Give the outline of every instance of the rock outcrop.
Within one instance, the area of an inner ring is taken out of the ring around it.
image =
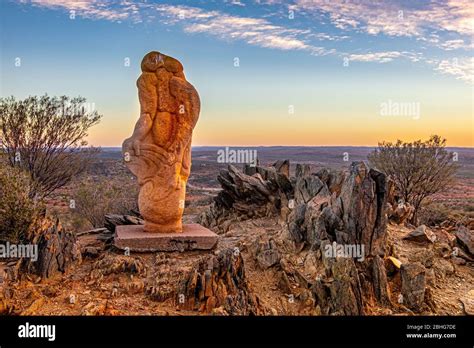
[[[342,180],[342,174],[333,173],[321,175],[310,173],[308,165],[296,165],[295,208],[290,214],[288,224],[289,231],[296,243],[304,243],[319,246],[323,240],[335,241],[339,244],[360,244],[365,246],[366,255],[383,255],[386,230],[387,180],[384,174],[368,167],[364,162],[353,162],[348,175]]]
[[[230,249],[224,249],[216,255],[210,255],[197,264],[183,281],[178,288],[176,302],[178,307],[185,310],[190,310],[221,315],[256,315],[261,314],[262,309],[257,298],[248,287],[242,256],[238,251]]]
[[[401,292],[403,300],[401,302],[411,309],[418,311],[420,310],[423,303],[425,297],[426,279],[425,273],[426,271],[424,266],[420,263],[414,263],[410,264],[403,264],[401,267]]]
[[[293,187],[288,176],[289,161],[276,162],[275,165],[267,168],[259,166],[254,166],[246,165],[243,172],[231,164],[228,166],[228,170],[221,171],[217,178],[222,187],[222,191],[216,196],[212,205],[209,210],[203,213],[200,218],[200,223],[207,227],[220,230],[226,221],[241,220],[266,216],[273,216],[282,213],[288,212],[289,203],[293,197]]]
[[[38,246],[38,256],[37,260],[25,259],[21,259],[21,268],[29,272],[40,276],[43,278],[49,278],[58,273],[65,273],[76,261],[80,260],[81,256],[76,244],[76,238],[74,234],[64,230],[59,221],[54,221],[48,218],[43,218],[33,233],[29,242]]]
[[[323,314],[350,315],[360,315],[365,313],[367,305],[375,300],[384,305],[390,305],[391,301],[384,263],[389,182],[384,174],[369,167],[363,162],[353,162],[348,172],[323,169],[315,173],[311,172],[309,165],[296,165],[296,177],[291,179],[286,176],[289,171],[282,163],[278,163],[269,168],[247,166],[243,172],[232,166],[218,176],[223,189],[208,213],[204,214],[204,219],[209,226],[223,226],[227,218],[237,216],[247,218],[262,216],[273,216],[283,218],[287,225],[288,235],[294,244],[295,253],[305,247],[320,257],[323,269],[315,279],[305,277],[291,267],[282,259],[279,266],[283,269],[283,283],[288,283],[290,278],[297,279],[298,286],[305,288],[313,294],[315,303]],[[256,247],[255,258],[259,266],[264,269],[276,265],[281,256],[274,243],[270,240],[263,241]],[[358,250],[360,254],[345,254],[344,250],[353,251]],[[328,252],[342,247],[342,254]]]
[[[473,231],[464,226],[459,226],[455,234],[458,242],[468,253],[474,256],[474,235]]]

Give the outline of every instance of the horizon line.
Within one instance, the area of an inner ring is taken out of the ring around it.
[[[319,147],[333,148],[340,147],[349,147],[370,148],[374,148],[379,146],[377,145],[192,145],[191,148],[208,147],[218,147],[223,148],[227,147],[231,148],[236,147],[246,148],[261,147],[267,148],[276,147],[308,147],[306,148]],[[451,146],[447,146],[444,148],[459,148],[474,149],[474,145],[472,146],[464,146],[455,145]],[[90,145],[94,147],[105,148],[122,148],[122,146],[105,146],[97,145],[99,146]]]

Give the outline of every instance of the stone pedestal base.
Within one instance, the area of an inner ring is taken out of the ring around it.
[[[169,251],[207,250],[211,249],[216,245],[218,238],[217,234],[206,228],[198,224],[183,224],[183,231],[179,233],[148,233],[143,231],[144,225],[128,225],[116,226],[116,232],[114,240],[114,245],[119,249],[142,252]]]

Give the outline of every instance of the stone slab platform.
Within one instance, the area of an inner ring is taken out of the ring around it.
[[[124,250],[128,247],[130,251],[146,252],[165,251],[177,251],[202,250],[208,250],[213,248],[216,244],[218,240],[217,234],[199,224],[183,224],[183,231],[179,233],[151,233],[143,231],[143,225],[126,225],[116,226],[116,230],[114,240],[114,245],[118,248]]]

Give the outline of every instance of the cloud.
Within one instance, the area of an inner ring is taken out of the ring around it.
[[[427,51],[411,52],[400,49],[375,52],[354,52],[354,39],[361,34],[364,41],[369,37],[383,35],[390,36],[394,40],[401,37],[410,38],[446,52],[459,52],[459,50],[473,50],[472,40],[474,16],[474,6],[469,5],[471,0],[431,0],[407,7],[408,2],[395,3],[390,1],[376,2],[368,0],[296,0],[291,6],[281,0],[261,0],[256,2],[266,9],[267,13],[259,18],[236,15],[219,10],[205,9],[198,7],[150,2],[126,0],[107,1],[103,0],[21,0],[21,3],[56,10],[75,11],[76,16],[98,20],[108,20],[114,22],[130,21],[134,23],[140,23],[144,21],[151,23],[158,21],[163,24],[181,27],[184,32],[191,34],[204,34],[213,36],[226,41],[241,41],[251,45],[271,49],[304,51],[316,56],[333,55],[337,58],[360,62],[388,63],[398,59],[405,59],[430,65],[438,72],[451,75],[463,81],[472,82],[472,60],[460,59],[458,65],[450,64],[449,60],[423,56],[421,52],[433,54]],[[300,27],[302,22],[280,21],[286,10],[291,9],[299,16],[317,20],[338,29],[341,33],[326,33],[317,31],[321,27],[308,25],[312,29]],[[230,5],[246,5],[239,1],[226,1]],[[348,52],[343,52],[345,41],[349,47]],[[337,49],[333,46],[337,42]]]
[[[454,76],[457,79],[470,83],[474,83],[474,57],[464,57],[462,58],[454,58],[450,60],[442,60],[439,62],[434,62],[436,65],[435,70],[443,74],[446,74]]]
[[[138,12],[138,7],[134,4],[130,2],[124,1],[121,9],[117,9],[111,8],[107,2],[94,0],[78,0],[74,1],[66,0],[22,0],[21,3],[29,3],[35,6],[53,9],[61,9],[69,11],[73,11],[74,15],[92,19],[102,19],[112,21],[121,21],[130,17],[134,10]]]
[[[354,54],[350,54],[345,57],[351,61],[368,62],[387,63],[392,61],[395,59],[400,58],[407,59],[413,62],[417,62],[423,60],[423,56],[421,53],[405,51],[383,51],[379,52],[371,52]]]
[[[402,53],[401,53],[397,51],[389,51],[387,52],[366,53],[364,54],[350,54],[348,58],[349,58],[350,61],[373,62],[385,63],[391,61],[395,58],[402,56]]]
[[[287,28],[282,26],[273,24],[267,20],[262,18],[258,18],[235,16],[216,11],[206,11],[195,7],[168,5],[156,5],[156,9],[165,17],[168,24],[182,25],[185,32],[192,33],[204,33],[218,37],[224,40],[242,40],[249,44],[267,48],[286,50],[305,50],[313,53],[324,54],[328,53],[323,48],[314,46],[307,42],[309,32],[305,30]]]
[[[352,1],[334,0],[330,1],[324,0],[296,0],[297,7],[306,13],[326,13],[333,25],[340,29],[355,29],[371,35],[384,34],[390,36],[424,37],[435,31],[451,32],[460,36],[473,36],[474,8],[471,0],[439,0],[421,3],[414,7],[405,7],[400,3],[389,1],[382,1],[378,2],[367,0]],[[450,49],[449,43],[445,48]]]
[[[468,44],[462,39],[457,39],[453,40],[448,40],[443,42],[439,44],[439,48],[440,47],[448,51],[452,50],[461,49],[471,49],[473,48],[473,44]]]

